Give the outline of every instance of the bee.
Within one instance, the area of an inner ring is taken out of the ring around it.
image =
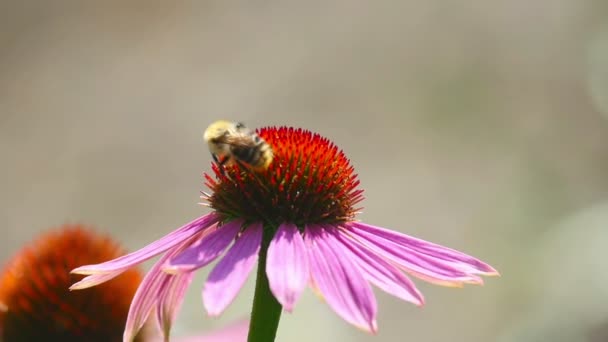
[[[234,163],[247,165],[256,171],[262,171],[268,168],[273,159],[273,152],[271,146],[255,132],[249,129],[242,123],[220,120],[208,126],[204,133],[204,139],[207,143],[212,156],[214,160],[223,172],[223,168]]]

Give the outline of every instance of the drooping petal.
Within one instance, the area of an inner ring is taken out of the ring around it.
[[[158,300],[159,302],[156,309],[157,319],[161,329],[163,340],[168,341],[170,336],[170,330],[173,322],[180,308],[187,290],[195,273],[191,272],[187,272],[171,276],[169,279],[168,284],[163,288]]]
[[[173,275],[162,272],[161,267],[171,255],[165,255],[150,269],[142,281],[135,294],[130,307],[123,337],[123,342],[131,342],[143,326],[152,310],[158,302],[160,294],[162,293],[169,283],[170,279]]]
[[[134,338],[145,323],[149,315],[156,306],[157,310],[163,309],[165,311],[160,322],[166,324],[162,326],[164,333],[168,334],[170,326],[165,325],[171,323],[174,317],[185,292],[190,282],[192,275],[186,274],[174,275],[163,272],[162,268],[166,262],[198,240],[203,232],[199,232],[161,257],[147,273],[137,290],[130,307],[123,337],[124,342],[130,341]],[[157,318],[162,316],[157,312]],[[172,293],[172,291],[177,291],[177,293]]]
[[[162,253],[173,247],[177,246],[194,235],[214,224],[219,220],[219,215],[212,213],[207,215],[200,217],[163,237],[148,245],[136,251],[115,259],[100,264],[81,266],[71,271],[71,273],[89,275],[107,273],[112,273],[116,276],[125,270],[135,265],[145,261]]]
[[[309,274],[308,257],[303,239],[298,229],[294,224],[288,223],[280,225],[269,246],[267,255],[266,268],[266,272],[268,277],[270,288],[278,302],[282,304],[284,309],[291,312],[295,303],[298,299],[305,288],[309,279]]]
[[[108,273],[96,274],[90,275],[85,277],[79,281],[73,284],[68,288],[71,290],[77,290],[89,288],[105,282],[112,279],[116,277],[126,270],[120,270],[114,272]]]
[[[413,303],[419,306],[423,305],[424,301],[423,296],[412,281],[395,266],[375,253],[362,247],[352,241],[350,237],[341,230],[332,230],[339,241],[345,245],[347,251],[351,254],[350,258],[356,262],[364,274],[365,278],[384,291],[399,298]]]
[[[420,253],[447,261],[453,262],[456,267],[460,267],[466,272],[489,276],[495,275],[499,274],[493,267],[476,258],[456,250],[397,232],[380,227],[370,225],[359,222],[354,222],[350,225],[354,228],[362,230],[375,234],[375,235],[412,249]]]
[[[239,236],[233,245],[210,273],[204,287],[202,295],[205,308],[210,316],[217,316],[222,313],[227,306],[231,303],[247,279],[258,258],[258,255],[261,243],[263,227],[261,223],[256,223],[247,227],[243,233]]]
[[[449,262],[445,262],[440,259],[433,258],[425,254],[414,253],[409,249],[392,241],[388,240],[366,231],[359,229],[350,229],[351,233],[356,237],[355,241],[363,246],[362,247],[370,250],[394,262],[409,273],[434,284],[446,286],[455,286],[460,287],[464,283],[482,284],[483,280],[479,277],[473,274],[465,272],[460,268],[455,267]]]
[[[242,227],[243,220],[234,220],[219,227],[211,228],[213,231],[209,233],[198,243],[191,246],[170,260],[163,268],[166,272],[174,273],[183,272],[189,272],[205,266],[213,261],[224,252],[224,251],[234,239]]]
[[[341,317],[350,323],[366,331],[373,332],[377,331],[376,316],[377,310],[376,301],[370,285],[363,276],[359,267],[350,260],[348,253],[344,251],[345,246],[318,226],[306,227],[306,241],[308,249],[311,275],[316,288],[320,291],[328,305]]]

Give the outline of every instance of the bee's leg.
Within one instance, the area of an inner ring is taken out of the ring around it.
[[[218,166],[220,172],[224,177],[225,175],[224,163],[226,162],[227,158],[224,158],[224,160],[220,161],[217,156],[218,155],[211,153],[213,154],[211,154],[214,161]]]
[[[215,155],[214,154],[214,159],[216,162],[218,166],[220,173],[224,176],[230,179],[230,176],[227,174],[226,169],[226,164],[230,161],[231,157],[227,156],[224,156],[221,160]]]
[[[260,177],[258,173],[255,169],[250,166],[235,159],[235,161],[242,170],[246,170],[246,172],[250,173],[252,176],[258,180],[260,186],[264,187],[267,190],[264,184],[265,183],[264,181],[260,179]]]
[[[239,167],[242,170],[248,170],[248,167],[243,163],[235,158],[236,165],[237,163]]]

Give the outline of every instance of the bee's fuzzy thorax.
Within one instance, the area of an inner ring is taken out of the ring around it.
[[[357,189],[359,182],[352,166],[342,151],[326,138],[306,130],[287,127],[265,127],[256,132],[272,147],[273,159],[266,169],[259,172],[252,172],[246,168],[236,165],[226,168],[226,174],[216,165],[212,166],[215,178],[205,174],[207,186],[213,191],[207,198],[210,206],[227,218],[238,217],[253,221],[263,221],[273,224],[280,222],[293,222],[301,226],[314,223],[331,223],[352,220],[360,208],[353,207],[363,199],[362,190]]]
[[[272,161],[273,154],[269,144],[254,131],[246,127],[243,123],[218,120],[209,125],[204,133],[204,139],[207,143],[212,156],[215,162],[220,165],[222,173],[224,167],[239,163],[247,166],[256,171],[265,170]]]

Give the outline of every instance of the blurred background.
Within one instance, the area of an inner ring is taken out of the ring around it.
[[[202,141],[202,130],[217,118],[245,121],[248,126],[288,125],[306,128],[327,136],[343,148],[358,171],[367,198],[361,219],[465,251],[495,266],[503,277],[487,279],[485,286],[448,289],[417,282],[428,303],[421,309],[379,292],[379,335],[370,336],[346,324],[308,290],[292,314],[283,314],[278,341],[589,341],[608,341],[608,116],[608,1],[466,1],[372,1],[303,2],[253,1],[114,1],[81,2],[0,1],[0,215],[2,222],[0,261],[5,260],[36,235],[62,223],[90,223],[120,239],[132,251],[208,211],[197,204],[203,185],[201,173],[210,169],[210,156]],[[249,314],[254,278],[219,320],[205,317],[199,293],[209,267],[193,283],[174,330],[176,336],[211,329]]]

